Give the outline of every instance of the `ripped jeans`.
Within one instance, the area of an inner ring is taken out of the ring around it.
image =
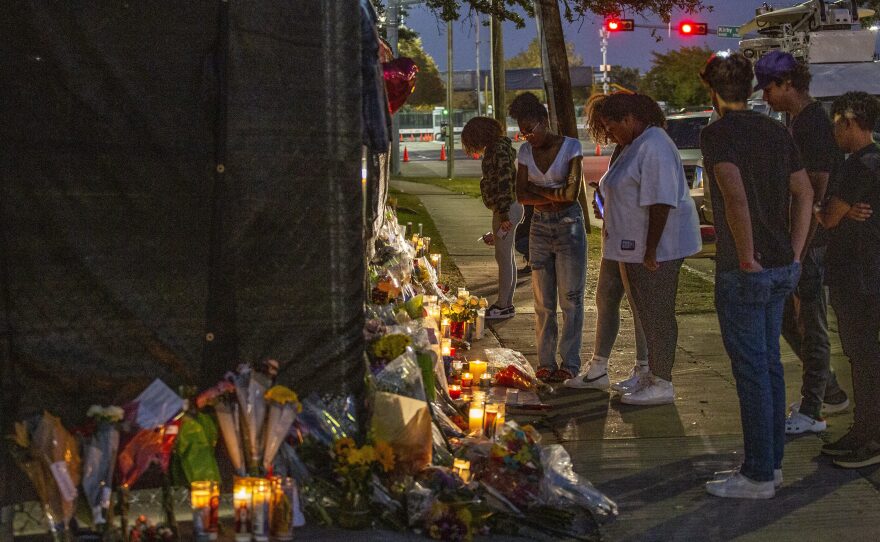
[[[563,368],[575,375],[579,372],[581,363],[580,354],[584,321],[584,295],[586,276],[586,235],[581,207],[577,202],[563,210],[556,212],[543,212],[535,208],[530,229],[529,247],[536,320],[536,334],[539,366],[555,370],[558,366],[556,359],[557,341]],[[560,338],[556,316],[557,300],[563,316],[563,324]]]

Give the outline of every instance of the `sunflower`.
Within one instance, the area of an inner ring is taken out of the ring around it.
[[[384,472],[390,472],[394,467],[395,461],[393,449],[389,444],[383,441],[378,441],[375,445],[375,449],[377,460],[381,465]]]

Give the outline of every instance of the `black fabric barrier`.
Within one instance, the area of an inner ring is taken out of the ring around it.
[[[364,273],[360,168],[360,51],[357,1],[311,2],[9,2],[0,26],[0,112],[0,278],[2,285],[0,303],[0,423],[5,434],[14,420],[48,409],[70,425],[81,423],[90,404],[119,404],[132,399],[157,376],[172,386],[213,384],[240,361],[280,360],[280,381],[300,392],[359,393],[362,383]],[[23,478],[4,451],[0,461],[0,503],[21,501]]]

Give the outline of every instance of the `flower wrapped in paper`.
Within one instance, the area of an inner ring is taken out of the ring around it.
[[[269,472],[279,448],[289,431],[298,413],[302,411],[302,406],[295,392],[284,386],[276,385],[268,390],[265,395],[265,399],[268,405],[268,413],[263,433],[264,439],[262,446],[263,455],[262,462],[265,471]]]
[[[117,463],[120,483],[126,488],[133,486],[145,471],[146,472],[152,464],[157,464],[162,471],[167,473],[175,440],[179,432],[179,422],[173,422],[153,429],[145,429],[135,434],[133,438],[124,445],[118,456]]]
[[[88,409],[87,415],[94,420],[96,425],[94,433],[83,442],[82,488],[91,510],[93,522],[96,528],[106,523],[106,514],[110,505],[113,480],[120,439],[118,425],[124,417],[124,410],[118,406],[102,407],[98,405],[94,405]]]
[[[220,432],[222,436],[229,459],[236,473],[243,477],[246,473],[244,458],[244,449],[242,444],[239,405],[235,393],[235,386],[230,380],[223,380],[213,387],[203,392],[197,397],[196,401],[198,408],[204,408],[208,406],[213,406]]]
[[[57,538],[67,526],[74,513],[77,494],[77,486],[81,480],[81,464],[78,445],[75,439],[62,425],[59,419],[45,411],[31,432],[26,423],[16,423],[12,451],[16,461],[31,481],[43,507],[50,529]]]
[[[271,384],[270,380],[264,375],[253,370],[250,366],[244,364],[239,366],[237,373],[228,373],[227,378],[235,385],[235,396],[238,402],[239,410],[239,422],[241,426],[241,438],[245,452],[245,460],[248,471],[252,474],[257,474],[262,463],[262,430],[267,410],[266,406],[265,395]]]

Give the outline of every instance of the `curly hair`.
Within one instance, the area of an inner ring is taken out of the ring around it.
[[[793,88],[799,92],[807,92],[809,89],[812,77],[808,65],[802,62],[798,62],[790,71],[782,75],[780,79],[776,81],[779,85],[785,81],[789,81]]]
[[[832,119],[836,118],[838,115],[856,122],[859,127],[864,130],[873,130],[880,119],[880,100],[868,93],[867,92],[848,92],[835,100],[831,106],[830,115]]]
[[[646,95],[624,91],[620,91],[609,95],[598,94],[591,97],[587,103],[586,112],[588,131],[595,142],[608,142],[610,138],[604,126],[603,120],[622,121],[626,116],[631,116],[648,126],[666,127],[666,121],[665,116],[656,101]]]
[[[492,118],[483,116],[479,116],[471,119],[466,123],[461,133],[461,141],[465,151],[469,154],[479,153],[488,147],[499,138],[503,135],[502,127],[498,121]]]
[[[547,109],[541,102],[536,95],[530,92],[525,92],[514,99],[510,104],[508,109],[508,113],[510,117],[517,121],[528,120],[537,122],[541,122],[549,120],[549,115]]]
[[[740,52],[727,55],[713,54],[699,74],[702,81],[719,95],[725,102],[746,102],[752,93],[752,82],[754,74],[752,63]]]

